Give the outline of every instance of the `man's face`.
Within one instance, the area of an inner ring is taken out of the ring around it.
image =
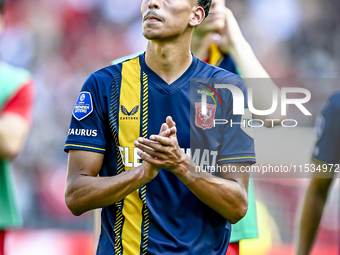
[[[198,4],[193,0],[143,0],[141,7],[142,14],[143,18],[142,25],[143,23],[143,32],[145,37],[150,40],[162,40],[176,37],[180,35],[188,28],[190,19],[192,18],[193,8]]]
[[[215,31],[219,31],[225,27],[225,0],[212,0],[212,4],[209,13],[208,17],[196,28],[197,32],[201,32],[206,33]]]

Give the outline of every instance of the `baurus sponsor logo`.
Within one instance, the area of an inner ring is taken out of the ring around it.
[[[68,135],[82,136],[89,137],[96,137],[98,132],[96,131],[98,130],[86,129],[78,129],[70,128],[68,132]]]

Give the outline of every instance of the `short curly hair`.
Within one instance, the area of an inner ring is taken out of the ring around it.
[[[199,5],[200,6],[204,9],[205,13],[205,19],[208,16],[212,1],[213,0],[197,0]]]

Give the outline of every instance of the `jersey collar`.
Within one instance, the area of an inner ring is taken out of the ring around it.
[[[149,83],[151,82],[152,83],[168,94],[170,94],[174,93],[189,82],[196,70],[198,62],[198,60],[193,54],[193,59],[191,64],[188,69],[184,72],[184,74],[175,81],[169,85],[167,82],[166,82],[151,69],[148,67],[145,61],[145,53],[141,55],[140,56],[140,62],[142,70],[149,76]]]

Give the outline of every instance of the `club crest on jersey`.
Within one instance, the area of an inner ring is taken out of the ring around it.
[[[129,112],[125,106],[121,105],[121,111],[124,116],[120,117],[121,120],[138,120],[138,116],[134,116],[138,113],[139,110],[139,106],[138,105],[136,106]]]
[[[202,114],[202,103],[195,103],[195,108],[196,112],[195,119],[195,125],[198,127],[202,128],[203,130],[210,129],[212,128],[214,123],[214,119],[216,111],[217,105],[207,104],[207,114],[205,115]]]
[[[81,92],[79,95],[74,108],[73,113],[74,118],[75,118],[79,121],[85,118],[91,114],[93,110],[92,97],[90,93],[91,92]]]

